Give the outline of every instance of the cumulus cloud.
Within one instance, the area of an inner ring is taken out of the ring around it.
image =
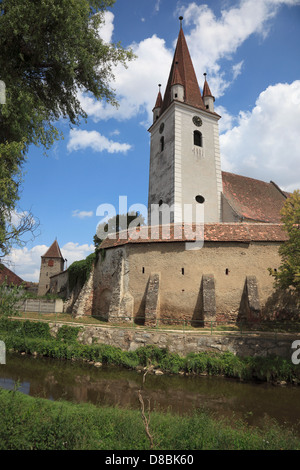
[[[219,63],[221,59],[232,60],[237,49],[253,34],[258,34],[263,38],[268,35],[270,21],[277,13],[280,6],[284,4],[291,5],[299,4],[300,0],[262,0],[258,1],[250,0],[241,0],[237,5],[222,10],[220,17],[216,17],[212,9],[205,5],[199,5],[194,2],[190,3],[187,8],[180,8],[180,13],[183,14],[185,23],[192,28],[190,32],[186,37],[198,76],[205,72],[209,73],[209,80],[213,94],[217,97],[221,96],[232,81],[240,73],[242,62],[232,65],[232,76],[226,76],[222,70]]]
[[[67,259],[67,265],[70,266],[74,261],[78,261],[84,259],[95,250],[95,248],[93,244],[86,244],[80,245],[79,243],[69,242],[68,241],[61,249],[62,254],[65,259]]]
[[[25,281],[30,282],[38,282],[39,280],[41,257],[45,254],[49,247],[45,245],[37,245],[30,249],[26,248],[16,248],[11,251],[10,255],[3,260],[8,267]],[[86,244],[81,245],[73,242],[67,242],[61,249],[62,254],[65,259],[67,259],[67,265],[70,266],[74,261],[78,261],[85,258],[94,251],[94,246]]]
[[[99,29],[98,33],[102,40],[107,43],[111,43],[114,29],[114,23],[113,25],[114,16],[112,12],[106,11],[104,14],[104,21],[101,25]]]
[[[118,108],[104,102],[95,100],[89,95],[85,93],[79,93],[79,97],[82,107],[92,119],[96,122],[113,118],[120,121],[126,120],[134,117],[146,111],[149,121],[151,121],[152,113],[152,109],[155,103],[158,90],[158,84],[163,83],[167,81],[173,55],[173,51],[167,49],[166,45],[164,40],[155,35],[138,43],[134,43],[130,46],[137,58],[129,63],[127,68],[118,65],[114,70],[115,79],[114,86],[117,92],[119,105]]]
[[[280,83],[269,87],[259,95],[254,108],[249,112],[241,112],[236,119],[237,124],[223,133],[220,137],[220,143],[223,165],[223,169],[268,181],[272,180],[286,190],[291,191],[300,187],[299,140],[300,118],[300,79],[290,83]],[[232,117],[231,123],[235,122]],[[230,127],[230,118],[228,123]]]
[[[91,131],[76,129],[71,129],[69,137],[69,141],[67,145],[67,149],[71,152],[85,149],[90,147],[94,151],[98,152],[119,153],[125,153],[133,147],[129,144],[125,143],[121,143],[110,140],[96,131]]]
[[[208,73],[210,87],[215,97],[220,97],[242,71],[243,61],[234,64],[234,55],[240,46],[253,34],[259,34],[262,38],[266,37],[269,31],[270,20],[275,16],[282,4],[293,5],[300,4],[300,0],[241,0],[234,5],[223,9],[219,18],[208,5],[200,5],[195,2],[191,2],[185,7],[177,8],[177,14],[182,14],[189,33],[185,34],[197,75],[200,80],[204,72]],[[114,68],[115,81],[114,86],[120,106],[116,108],[106,103],[96,101],[89,95],[80,92],[79,97],[83,108],[95,122],[112,118],[122,121],[146,113],[148,121],[146,125],[150,124],[152,120],[152,110],[157,94],[156,84],[161,83],[163,91],[167,81],[176,42],[176,37],[171,50],[167,48],[165,41],[155,35],[137,43],[129,45],[138,58],[129,64],[127,69],[122,66],[118,66]],[[220,59],[228,59],[230,67],[226,74],[220,67]],[[112,27],[113,15],[108,18]],[[159,8],[160,1],[156,1],[155,8]]]

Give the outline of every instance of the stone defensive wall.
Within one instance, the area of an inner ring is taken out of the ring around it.
[[[125,351],[132,351],[143,346],[154,345],[160,348],[167,348],[170,352],[185,356],[189,353],[193,352],[197,353],[205,351],[209,351],[222,352],[229,351],[240,356],[265,356],[276,355],[289,360],[294,350],[291,346],[294,340],[300,339],[300,334],[296,333],[290,334],[259,333],[255,332],[242,334],[238,333],[204,334],[200,332],[188,331],[182,331],[162,330],[139,328],[124,328],[109,326],[83,326],[80,331],[78,337],[79,342],[86,344],[95,344],[100,343],[118,347]],[[50,324],[51,329],[54,335],[63,324]]]
[[[157,320],[167,323],[182,321],[197,326],[202,321],[254,321],[259,318],[264,307],[273,292],[274,281],[267,268],[277,269],[281,262],[278,249],[287,236],[280,224],[234,224],[205,224],[203,236],[203,244],[199,247],[188,238],[175,239],[175,227],[171,227],[171,231],[164,239],[163,232],[164,226],[160,226],[156,237],[148,233],[149,227],[142,227],[140,236],[123,238],[120,236],[115,240],[107,238],[101,245],[102,254],[95,266],[93,277],[93,299],[92,314],[111,322],[135,319],[145,325],[154,326]]]

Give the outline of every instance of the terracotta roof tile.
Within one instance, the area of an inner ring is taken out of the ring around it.
[[[206,110],[202,98],[196,75],[182,28],[180,28],[179,34],[173,60],[164,96],[161,112],[161,114],[168,108],[171,103],[171,88],[175,76],[180,77],[181,83],[185,89],[185,95],[184,102],[197,108],[204,110]]]
[[[209,96],[213,97],[206,79],[205,80],[203,88],[203,94],[202,96],[204,97]]]
[[[43,258],[62,258],[63,260],[63,257],[58,244],[57,240],[55,240],[47,251],[42,257]]]
[[[255,242],[281,242],[286,241],[288,237],[281,224],[253,223],[255,224],[245,223],[219,223],[215,224],[207,224],[203,227],[198,228],[197,237],[200,241],[200,235],[204,235],[204,242],[242,242],[246,243]],[[170,227],[166,226],[157,226],[153,227],[147,226],[142,227],[137,233],[134,231],[123,231],[116,235],[117,239],[107,238],[101,243],[101,248],[110,248],[127,244],[158,243],[181,242],[195,241],[196,226],[188,224],[184,225],[171,224]]]
[[[25,283],[24,282],[19,276],[14,273],[4,265],[2,264],[0,264],[0,284],[1,284],[6,280],[8,285],[12,284],[16,286],[19,286]]]
[[[159,90],[157,97],[155,105],[153,109],[160,108],[161,108],[162,104],[162,96],[160,91]]]
[[[272,223],[281,223],[280,211],[286,199],[286,195],[273,182],[267,183],[263,181],[226,172],[222,172],[223,188],[223,194],[227,201],[238,216],[244,219],[252,221]]]

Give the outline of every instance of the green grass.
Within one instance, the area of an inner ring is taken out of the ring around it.
[[[124,351],[119,348],[104,344],[95,343],[88,346],[77,341],[77,336],[81,327],[65,325],[59,328],[57,335],[52,337],[48,323],[1,319],[0,324],[0,339],[5,342],[6,349],[21,352],[60,359],[71,359],[100,362],[134,369],[140,366],[148,366],[150,362],[153,367],[158,368],[167,373],[177,374],[181,372],[192,374],[199,374],[218,375],[245,380],[256,380],[275,383],[275,382],[286,381],[287,383],[300,384],[300,368],[289,360],[277,356],[261,357],[256,356],[246,357],[240,357],[229,352],[207,352],[191,353],[183,357],[164,348],[162,349],[155,346],[146,346],[133,351]]]
[[[75,404],[67,402],[53,402],[38,398],[34,398],[24,395],[17,391],[0,390],[0,450],[150,450],[150,444],[145,432],[140,412],[136,410],[114,408],[110,407],[99,407],[89,404]],[[154,450],[259,450],[300,449],[300,442],[294,433],[292,429],[287,429],[271,422],[262,429],[251,427],[242,422],[238,422],[234,425],[226,420],[217,420],[205,411],[197,411],[191,416],[181,416],[168,413],[160,413],[155,411],[151,413],[150,432],[153,438]]]

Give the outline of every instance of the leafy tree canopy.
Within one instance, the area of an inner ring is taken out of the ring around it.
[[[47,150],[60,135],[54,123],[61,118],[65,118],[73,125],[78,124],[86,115],[78,99],[78,90],[92,93],[97,100],[105,100],[116,106],[115,94],[110,85],[113,80],[113,66],[120,63],[124,65],[133,57],[131,51],[124,50],[119,44],[107,44],[100,37],[99,30],[104,21],[104,12],[113,5],[114,0],[0,0],[0,81],[5,84],[5,103],[1,100],[0,111],[0,257],[9,252],[11,244],[7,242],[8,229],[6,224],[19,199],[19,192],[22,181],[22,167],[30,144],[42,146]],[[13,240],[18,240],[18,229],[16,226]]]
[[[284,289],[292,288],[300,295],[300,191],[296,189],[286,201],[281,211],[282,221],[289,237],[287,241],[280,246],[279,253],[281,256],[282,262],[280,267],[277,271],[270,269],[270,273],[274,276],[276,284],[279,288]]]

